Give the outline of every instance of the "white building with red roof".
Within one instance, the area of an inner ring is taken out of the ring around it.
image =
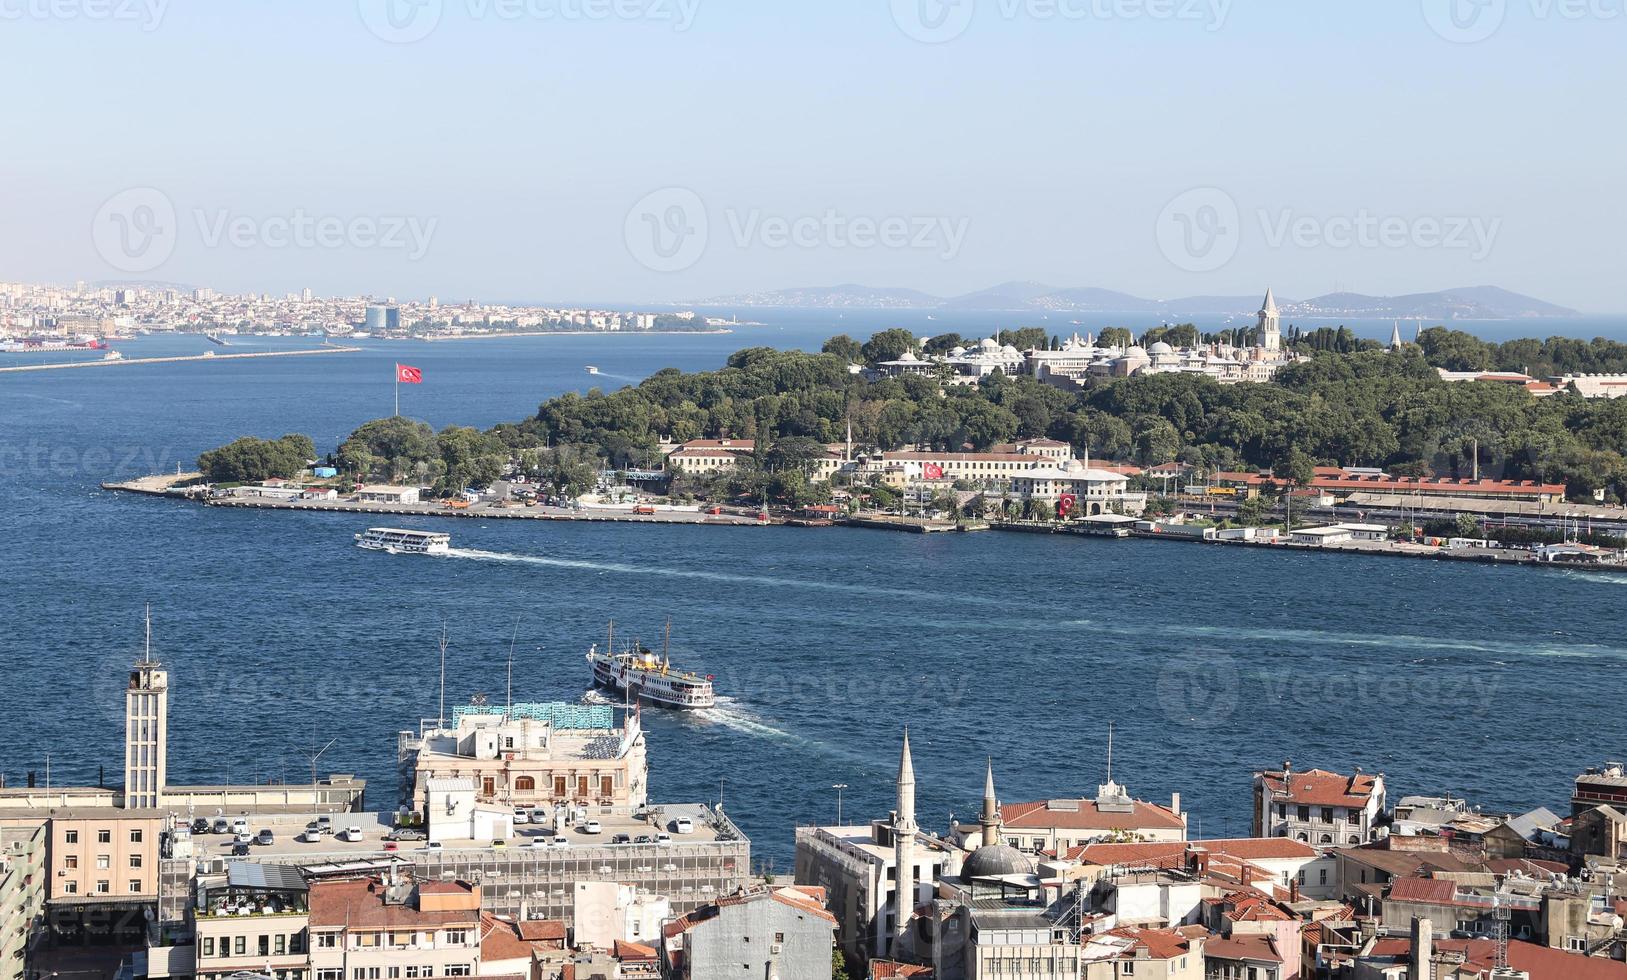
[[[1110,781],[1099,787],[1096,799],[1074,798],[1002,804],[1002,834],[1007,844],[1032,853],[1064,851],[1100,841],[1123,840],[1150,842],[1183,842],[1187,835],[1187,816],[1181,809],[1179,794],[1173,795],[1169,806],[1133,799],[1122,785]],[[962,846],[976,846],[977,825],[956,823],[950,834]]]
[[[1365,774],[1359,768],[1350,776],[1319,769],[1296,771],[1286,761],[1281,770],[1255,772],[1254,777],[1253,835],[1257,837],[1286,837],[1320,847],[1359,845],[1373,839],[1376,820],[1385,810],[1385,786],[1383,774]]]

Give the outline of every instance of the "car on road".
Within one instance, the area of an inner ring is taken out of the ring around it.
[[[416,828],[397,828],[385,836],[385,840],[402,842],[427,840],[427,833],[423,830]]]

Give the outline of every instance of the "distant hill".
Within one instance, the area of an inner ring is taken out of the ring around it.
[[[1192,296],[1159,302],[1100,287],[1060,288],[1037,282],[1014,281],[952,298],[942,298],[917,290],[846,285],[792,289],[710,299],[701,305],[827,309],[902,309],[1006,312],[1022,311],[1147,313],[1168,318],[1200,314],[1252,315],[1259,310],[1263,294],[1246,296]],[[1439,320],[1576,316],[1574,310],[1489,285],[1382,298],[1344,291],[1303,301],[1277,300],[1283,316],[1420,319]]]
[[[1494,319],[1577,315],[1574,310],[1492,286],[1480,286],[1390,297],[1377,297],[1351,293],[1336,293],[1318,297],[1283,308],[1284,315],[1349,316],[1439,319]]]

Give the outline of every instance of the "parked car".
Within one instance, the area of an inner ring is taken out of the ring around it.
[[[522,807],[515,807],[513,813],[513,819],[515,824],[527,824],[530,822],[529,811]]]
[[[302,843],[321,843],[323,836],[318,830],[307,829],[297,836],[296,840]]]
[[[595,835],[602,833],[602,826],[599,820],[587,820],[580,825],[580,832],[584,834]]]
[[[631,843],[631,838],[629,834],[625,833],[619,833],[612,836],[611,845],[625,845]]]
[[[439,841],[431,841],[425,844],[425,850],[439,851],[443,849],[443,844]]]
[[[562,835],[558,835],[551,838],[550,843],[550,847],[557,848],[561,849],[570,847],[570,842],[568,838]]]
[[[249,832],[249,826],[246,818],[237,818],[232,821],[231,830],[234,834],[244,834]]]
[[[653,838],[649,835],[640,834],[634,840],[634,844],[641,845],[648,845],[653,843]]]
[[[551,846],[549,839],[545,837],[538,837],[529,841],[525,846],[534,849],[545,849]]]
[[[261,829],[258,833],[254,841],[257,845],[264,846],[269,846],[275,844],[275,836],[272,830],[268,829]]]
[[[247,843],[238,842],[233,844],[231,854],[235,857],[245,857],[249,855],[250,849]]]
[[[656,833],[654,841],[657,846],[665,845],[670,845],[672,842],[672,837],[668,834],[663,832],[661,833]]]
[[[323,834],[333,833],[333,825],[331,817],[327,816],[320,816],[316,822]]]
[[[679,834],[688,834],[693,833],[694,829],[692,820],[687,817],[679,817],[672,821],[672,832]]]
[[[246,831],[234,834],[234,843],[247,845],[253,842],[253,836]]]
[[[211,832],[211,824],[207,819],[199,818],[192,822],[191,828],[193,835],[203,835]]]
[[[543,824],[548,822],[548,812],[543,808],[538,807],[531,809],[529,816],[530,822],[534,824]]]
[[[417,828],[398,827],[384,838],[388,841],[398,841],[402,842],[426,840],[428,835],[425,831]]]
[[[490,846],[494,849],[501,849],[507,847],[507,842],[503,839],[493,839]]]
[[[399,850],[399,845],[396,841],[387,839],[383,844],[383,850],[386,852],[393,852]]]
[[[224,818],[216,818],[213,822],[211,832],[215,834],[226,834],[231,832],[230,823]]]
[[[339,839],[344,841],[353,843],[363,841],[363,830],[358,826],[349,826],[342,833],[338,835]]]

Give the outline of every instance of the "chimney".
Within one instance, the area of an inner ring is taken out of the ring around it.
[[[1297,875],[1290,875],[1289,880],[1289,901],[1296,904],[1300,899]]]
[[[1414,917],[1412,921],[1412,950],[1408,980],[1433,980],[1433,927],[1430,919]]]
[[[1284,778],[1292,773],[1291,765],[1291,760],[1285,759],[1282,766],[1282,771]]]
[[[1181,794],[1177,792],[1171,794],[1171,801],[1170,808],[1173,813],[1178,816],[1181,814]]]
[[[1362,766],[1356,766],[1353,774],[1349,779],[1347,789],[1347,793],[1354,794],[1356,787],[1357,781],[1361,776],[1363,772]]]

